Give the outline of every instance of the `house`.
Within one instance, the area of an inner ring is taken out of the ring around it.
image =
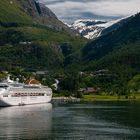
[[[89,87],[85,88],[80,88],[78,91],[83,94],[96,93],[100,90],[99,88]]]
[[[36,71],[36,75],[46,75],[48,72],[49,71]]]

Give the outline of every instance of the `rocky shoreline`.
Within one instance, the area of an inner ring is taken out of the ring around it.
[[[82,100],[79,98],[73,97],[69,96],[71,97],[53,97],[52,99],[52,103],[57,102],[80,102]]]

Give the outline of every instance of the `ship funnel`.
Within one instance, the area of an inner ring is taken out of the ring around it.
[[[10,79],[10,75],[8,75],[7,78],[7,82],[9,83],[13,83],[14,81]]]

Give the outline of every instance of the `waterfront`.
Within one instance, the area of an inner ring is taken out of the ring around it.
[[[32,139],[30,140],[38,139],[42,140],[46,139],[55,140],[97,140],[140,140],[140,103],[126,102],[97,102],[95,103],[87,103],[89,104],[81,103],[61,103],[36,105],[16,107],[0,108],[0,140],[16,140]]]

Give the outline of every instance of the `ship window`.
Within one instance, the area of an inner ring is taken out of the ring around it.
[[[7,88],[9,86],[5,85],[0,85],[0,88]]]
[[[8,95],[3,95],[3,97],[8,97]]]

